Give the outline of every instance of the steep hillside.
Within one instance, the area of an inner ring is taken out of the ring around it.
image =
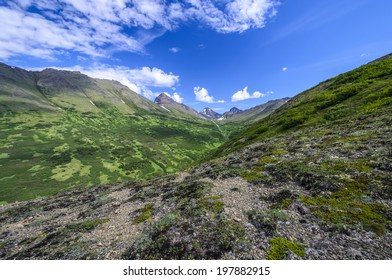
[[[116,81],[93,79],[79,72],[63,71],[52,69],[46,69],[42,71],[27,71],[23,69],[9,66],[4,64],[0,64],[0,113],[9,112],[44,111],[58,112],[64,110],[74,110],[78,112],[88,112],[97,113],[106,108],[113,107],[124,113],[132,113],[142,109],[152,112],[165,112],[160,107]]]
[[[202,157],[204,153],[218,147],[226,138],[213,123],[180,111],[170,113],[165,109],[114,81],[93,79],[78,72],[63,71],[48,69],[38,72],[29,71],[0,64],[0,203],[29,199],[53,194],[76,186],[93,185],[141,179],[166,174],[183,169]]]
[[[362,124],[362,120],[370,120],[375,122],[390,112],[392,95],[391,91],[392,59],[390,55],[350,72],[346,73],[322,83],[317,86],[294,97],[268,117],[254,124],[235,139],[220,148],[218,154],[224,154],[263,139],[279,135],[284,135],[309,128],[314,130],[318,127],[336,127],[336,129],[344,129],[345,125],[352,123]]]
[[[293,98],[270,116],[252,126],[220,148],[210,160],[185,172],[140,182],[75,189],[49,198],[0,206],[0,257],[4,259],[392,259],[392,253],[392,114],[392,57],[388,56],[374,62],[325,82]]]

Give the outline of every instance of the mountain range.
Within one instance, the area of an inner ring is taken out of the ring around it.
[[[0,106],[2,139],[1,144],[0,162],[2,169],[0,180],[0,201],[7,202],[29,199],[50,194],[79,185],[92,185],[142,179],[174,172],[181,170],[201,159],[205,153],[216,148],[243,128],[243,124],[229,123],[216,124],[184,104],[179,104],[165,94],[161,94],[153,102],[134,92],[127,87],[116,81],[93,79],[79,72],[50,69],[39,71],[30,71],[0,63]]]
[[[49,90],[34,91],[28,74],[19,70],[18,79],[8,79],[1,96],[7,95],[7,88],[11,88],[17,97],[31,91],[38,95],[27,102],[12,103],[8,96],[7,111],[3,112],[0,162],[2,169],[1,196],[9,199],[0,206],[0,259],[286,259],[330,260],[335,259],[392,259],[392,98],[392,55],[388,55],[368,64],[328,80],[287,100],[270,114],[247,125],[249,118],[245,115],[231,123],[229,118],[218,123],[184,114],[184,108],[161,96],[152,109],[124,115],[120,110],[97,105],[101,112],[86,111],[89,100],[75,89],[74,103],[84,103],[84,110],[79,112],[59,97],[51,97]],[[30,182],[37,177],[42,185],[51,179],[79,181],[80,187],[58,189],[54,192],[40,193],[49,197],[22,197],[23,202],[14,202],[18,192],[34,193],[40,186]],[[93,177],[120,175],[124,172],[143,168],[143,164],[151,168],[150,176],[112,184],[102,182],[88,188],[82,178],[89,176]],[[165,168],[172,160],[177,162],[179,151],[191,157],[187,143],[195,137],[200,137],[192,143],[193,149],[200,149],[198,163],[192,162],[179,172],[159,177],[154,168]],[[15,113],[16,109],[37,108],[38,103],[44,111],[62,115],[51,122],[42,121],[43,112]],[[139,158],[129,170],[126,164],[129,157]],[[121,131],[127,133],[113,141],[110,136]],[[176,110],[176,118],[170,122],[168,111]],[[48,98],[47,103],[38,102],[42,93]],[[73,88],[65,82],[63,88]],[[143,123],[143,129],[134,123]],[[33,141],[27,150],[23,147]],[[54,109],[59,105],[64,111]]]

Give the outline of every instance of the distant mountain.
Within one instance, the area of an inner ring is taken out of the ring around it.
[[[227,119],[234,116],[235,115],[242,112],[242,110],[236,107],[231,108],[228,112],[226,112],[220,117],[222,120]]]
[[[222,115],[212,110],[211,108],[207,107],[205,108],[200,112],[198,113],[208,119],[219,119],[221,116]]]
[[[62,110],[71,109],[80,112],[89,112],[96,113],[105,108],[110,107],[114,107],[124,113],[132,113],[142,109],[152,112],[163,112],[164,110],[146,98],[136,93],[120,83],[116,81],[97,79],[91,78],[79,72],[73,71],[64,71],[52,69],[46,69],[42,71],[30,71],[0,63],[0,112],[5,111],[22,112],[34,110],[58,112]]]
[[[170,97],[166,94],[165,93],[161,93],[160,95],[155,98],[154,102],[160,106],[162,108],[167,111],[172,113],[177,112],[183,113],[200,118],[202,117],[199,113],[192,108],[184,104],[181,104],[177,102]]]
[[[224,113],[218,120],[226,120],[234,122],[251,123],[259,120],[266,117],[288,101],[290,98],[286,97],[281,99],[271,100],[266,103],[257,106],[246,110],[241,110],[235,107],[231,108],[228,112]]]

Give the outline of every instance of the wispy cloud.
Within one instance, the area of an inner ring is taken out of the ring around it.
[[[56,1],[42,0],[10,0],[0,3],[0,25],[3,29],[0,33],[0,58],[6,59],[20,55],[27,55],[47,59],[54,59],[65,52],[77,52],[89,56],[98,57],[110,55],[109,51],[118,50],[133,52],[145,52],[145,45],[168,31],[174,30],[186,22],[192,22],[209,27],[220,33],[243,32],[252,28],[261,28],[265,26],[267,19],[276,14],[277,0],[234,0],[230,1],[196,0],[184,0],[171,3],[167,1],[155,0],[134,1],[130,0],[102,0],[98,1],[88,0],[60,0]]]
[[[266,96],[266,95],[258,91],[256,91],[252,94],[251,95],[248,91],[248,87],[247,86],[242,90],[238,91],[232,95],[232,99],[231,97],[232,102],[235,102],[249,99],[256,98],[260,98]]]
[[[194,87],[194,93],[197,101],[199,101],[207,103],[225,103],[225,101],[223,100],[219,100],[215,101],[215,99],[213,96],[209,95],[209,93],[207,89],[197,86],[198,87]]]
[[[284,72],[288,71],[288,67],[283,67],[282,70]]]

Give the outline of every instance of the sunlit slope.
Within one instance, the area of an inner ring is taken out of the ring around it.
[[[255,142],[262,141],[263,139],[294,132],[303,131],[310,128],[315,129],[329,127],[338,130],[349,123],[357,122],[361,124],[362,120],[367,119],[375,122],[384,115],[391,115],[392,109],[392,57],[390,55],[357,69],[326,81],[309,90],[302,93],[294,97],[268,117],[256,123],[235,138],[221,147],[216,155],[225,154]]]
[[[114,81],[93,79],[78,72],[62,71],[50,69],[39,72],[27,71],[2,64],[0,71],[0,168],[0,201],[24,200],[52,194],[64,189],[78,186],[104,184],[122,181],[137,180],[181,170],[200,158],[206,152],[218,147],[225,139],[217,127],[211,122],[179,112],[171,114],[156,104]]]

